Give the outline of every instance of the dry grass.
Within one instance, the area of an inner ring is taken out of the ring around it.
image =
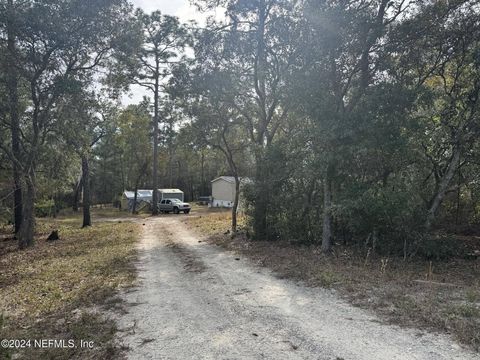
[[[16,355],[26,359],[42,359],[49,358],[62,359],[115,358],[118,353],[112,344],[115,331],[115,326],[113,322],[102,317],[100,312],[92,311],[100,306],[119,289],[130,285],[136,276],[132,262],[135,257],[135,243],[138,237],[139,225],[131,223],[102,222],[88,228],[80,229],[80,216],[43,220],[39,220],[36,247],[19,252],[14,241],[3,241],[0,245],[0,286],[2,294],[0,301],[2,320],[0,326],[1,338],[12,339],[72,339],[78,342],[81,339],[94,341],[93,349],[82,348],[29,349]],[[59,229],[60,240],[50,243],[44,241],[52,229]],[[0,358],[9,358],[13,352],[0,350]]]
[[[200,217],[192,217],[185,220],[189,225],[206,236],[210,242],[249,257],[257,264],[272,269],[278,276],[294,279],[307,285],[334,288],[354,305],[374,310],[386,321],[400,325],[433,330],[452,334],[462,343],[480,351],[480,260],[469,260],[455,259],[444,262],[432,262],[418,260],[406,262],[399,258],[385,258],[357,253],[352,248],[337,246],[335,257],[324,257],[318,245],[300,245],[282,242],[249,241],[243,233],[234,239],[224,233],[229,227],[230,213],[222,214],[205,214]]]
[[[143,211],[138,214],[133,215],[130,211],[122,210],[109,205],[98,205],[91,208],[91,214],[92,218],[100,220],[104,218],[129,218],[133,217],[144,218],[149,216],[151,214],[147,211]],[[61,209],[59,216],[60,219],[65,218],[77,217],[81,213],[82,209],[80,208],[79,212],[75,213],[72,209]]]
[[[231,223],[231,212],[229,209],[217,208],[212,208],[210,209],[204,208],[195,212],[194,214],[199,214],[190,217],[188,223],[202,234],[213,235],[230,231]],[[237,225],[239,229],[243,228],[246,224],[246,219],[244,215],[239,214],[237,220]]]

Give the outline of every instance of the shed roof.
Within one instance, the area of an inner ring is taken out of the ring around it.
[[[221,176],[217,178],[216,178],[211,181],[211,183],[213,183],[217,181],[222,180],[226,181],[230,183],[234,183],[235,182],[235,178],[232,176]],[[244,177],[239,177],[240,181],[241,182],[249,182],[251,181],[250,178]]]
[[[152,190],[139,190],[137,191],[138,195],[139,195],[143,197],[147,197],[152,196]]]
[[[124,191],[123,195],[127,198],[129,198],[129,199],[134,197],[134,192],[132,191]]]
[[[137,199],[141,200],[144,199],[151,199],[153,194],[153,190],[137,190]],[[164,193],[182,193],[184,192],[178,189],[158,189],[159,192]],[[124,194],[127,199],[133,199],[135,194],[134,191],[124,191]]]
[[[152,197],[152,190],[137,190],[137,197],[139,200]],[[124,191],[124,193],[125,197],[129,199],[133,199],[135,195],[135,192],[133,191]]]
[[[182,193],[184,192],[179,189],[158,189],[159,192],[166,193]]]

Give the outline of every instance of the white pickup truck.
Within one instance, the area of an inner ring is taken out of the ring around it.
[[[159,211],[163,213],[168,213],[172,212],[176,214],[180,214],[178,213],[183,212],[186,214],[190,213],[190,208],[191,210],[190,204],[180,201],[182,200],[176,199],[163,199],[159,204]]]

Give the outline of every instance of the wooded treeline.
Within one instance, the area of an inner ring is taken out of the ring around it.
[[[212,21],[207,29],[199,31],[195,45],[196,65],[186,70],[184,105],[194,120],[192,126],[204,128],[210,145],[232,150],[237,139],[242,139],[253,158],[255,183],[246,189],[251,226],[255,237],[261,239],[287,239],[305,242],[321,242],[324,252],[330,252],[334,241],[359,241],[378,251],[413,254],[421,242],[429,241],[432,228],[450,231],[461,227],[470,231],[478,224],[479,206],[478,138],[479,132],[480,51],[479,42],[480,9],[478,1],[268,1],[231,1],[201,1],[204,7],[223,5],[227,15],[224,21]]]
[[[215,8],[225,15],[210,18],[205,27],[180,23],[176,18],[156,12],[147,15],[119,0],[89,2],[52,0],[42,1],[1,1],[1,41],[0,106],[1,186],[5,209],[18,209],[7,216],[14,217],[21,246],[32,244],[34,204],[54,200],[76,208],[81,188],[85,200],[97,203],[114,202],[123,189],[181,187],[189,198],[209,194],[209,180],[221,174],[254,179],[244,189],[251,232],[256,239],[321,242],[324,252],[330,252],[335,241],[367,241],[376,251],[410,254],[436,230],[473,232],[479,227],[480,173],[479,136],[480,48],[480,1],[348,0],[198,0],[193,2],[205,13]],[[118,96],[133,84],[143,87],[149,96],[140,104],[121,109]]]

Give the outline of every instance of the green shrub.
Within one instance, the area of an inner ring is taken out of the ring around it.
[[[425,235],[418,241],[415,253],[418,256],[423,258],[427,260],[445,260],[456,257],[465,257],[467,250],[463,244],[457,240],[451,237],[440,235]]]
[[[52,199],[48,199],[46,200],[42,200],[36,203],[35,206],[35,213],[37,217],[45,217],[54,215],[57,212],[54,200]]]

